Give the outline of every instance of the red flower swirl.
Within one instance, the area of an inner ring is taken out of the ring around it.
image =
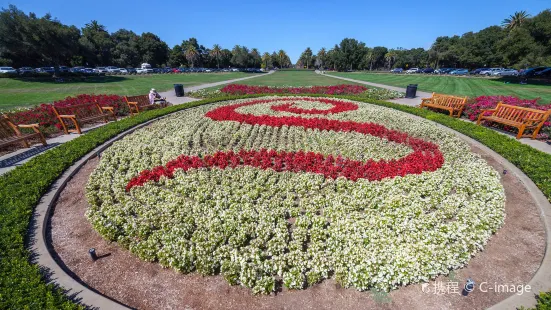
[[[419,174],[426,171],[434,171],[441,167],[444,162],[444,157],[436,144],[417,138],[411,137],[406,133],[389,129],[379,124],[316,118],[305,118],[297,116],[277,116],[245,114],[238,113],[236,110],[241,107],[280,101],[282,99],[260,99],[243,103],[220,107],[206,113],[206,116],[216,121],[234,121],[254,125],[263,125],[275,127],[290,126],[341,132],[355,132],[375,136],[393,142],[407,145],[414,149],[412,153],[399,159],[385,160],[370,160],[363,162],[337,156],[302,151],[292,152],[269,150],[242,150],[238,152],[228,151],[221,151],[203,157],[182,155],[163,166],[159,166],[149,170],[145,170],[130,180],[126,187],[127,191],[136,186],[141,186],[150,181],[157,181],[163,176],[172,178],[175,170],[180,169],[185,171],[195,168],[209,168],[216,167],[222,169],[240,166],[247,166],[278,171],[307,172],[321,174],[329,178],[345,177],[353,181],[361,178],[373,181],[411,174]],[[337,100],[323,98],[313,99],[308,100],[323,102],[334,106],[331,110],[346,107],[349,111],[352,106]],[[328,110],[314,110],[299,111],[298,113],[309,113]]]

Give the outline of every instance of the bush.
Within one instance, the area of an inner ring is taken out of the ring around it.
[[[346,84],[330,86],[321,86],[299,87],[281,87],[259,86],[235,84],[230,84],[221,89],[221,93],[226,93],[230,95],[268,94],[314,94],[337,95],[344,95],[359,94],[366,91],[367,87],[359,85],[346,85]]]
[[[523,310],[551,310],[551,291],[549,292],[540,292],[540,294],[536,296],[537,303],[535,308],[528,308],[522,307],[518,309]]]

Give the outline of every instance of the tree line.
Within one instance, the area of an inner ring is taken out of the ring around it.
[[[509,67],[520,69],[537,66],[551,66],[551,10],[547,9],[532,17],[524,11],[518,12],[503,20],[502,25],[491,26],[476,32],[468,32],[460,36],[443,36],[436,38],[430,49],[418,48],[407,49],[399,48],[390,49],[382,46],[368,47],[364,43],[352,38],[346,38],[329,50],[322,48],[314,55],[309,47],[305,49],[297,62],[297,66],[309,68],[328,68],[338,70],[389,70],[393,68],[404,68],[423,67],[441,68],[446,67],[471,69],[481,67]]]
[[[11,4],[8,8],[0,10],[0,64],[16,67],[29,66],[33,67],[48,66],[86,66],[90,67],[114,65],[121,67],[136,67],[145,62],[157,67],[165,66],[176,67],[228,67],[251,68],[290,67],[292,63],[286,52],[282,50],[262,54],[255,48],[236,45],[231,50],[222,48],[218,43],[211,48],[200,45],[196,38],[191,38],[171,48],[155,34],[146,32],[139,35],[130,30],[122,29],[109,33],[105,26],[94,20],[80,29],[73,25],[66,25],[48,14],[40,18],[33,13],[26,14]]]

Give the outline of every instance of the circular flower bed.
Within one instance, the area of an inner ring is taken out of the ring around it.
[[[185,272],[197,271],[208,275],[221,273],[229,283],[250,287],[254,293],[271,293],[281,284],[290,289],[301,289],[333,276],[341,285],[362,290],[373,288],[387,290],[398,286],[430,279],[465,265],[473,255],[482,249],[492,234],[503,224],[505,196],[498,173],[458,138],[433,124],[391,109],[340,99],[288,97],[266,97],[254,99],[237,100],[177,113],[140,130],[116,143],[104,153],[99,165],[90,178],[87,191],[90,208],[86,215],[101,235],[122,245],[143,259]]]

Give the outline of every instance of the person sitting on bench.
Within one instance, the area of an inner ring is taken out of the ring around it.
[[[151,104],[158,104],[162,107],[164,107],[167,105],[166,102],[166,98],[162,98],[158,92],[153,88],[152,88],[149,93],[149,100]]]

